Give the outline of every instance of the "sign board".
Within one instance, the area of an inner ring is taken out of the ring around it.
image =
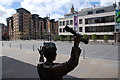
[[[116,10],[116,23],[120,23],[120,10]]]
[[[76,16],[74,16],[74,30],[76,30],[77,32],[78,28],[78,17]]]
[[[50,32],[50,20],[47,20],[47,25],[48,23],[47,27],[48,25],[48,32]]]

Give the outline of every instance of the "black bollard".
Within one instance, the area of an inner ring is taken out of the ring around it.
[[[22,50],[22,44],[20,44],[20,50]]]
[[[83,48],[83,59],[85,59],[85,50]]]
[[[9,43],[9,47],[11,47],[11,43]]]
[[[34,50],[34,44],[33,46],[33,52]]]
[[[2,41],[2,47],[4,47],[4,43]]]

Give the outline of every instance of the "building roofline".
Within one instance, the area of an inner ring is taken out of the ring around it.
[[[34,15],[40,16],[37,14],[31,14]]]
[[[20,8],[16,9],[16,11],[20,10],[24,10],[31,14],[31,12],[24,8]]]
[[[105,8],[110,7],[114,7],[112,5],[110,6],[99,6],[88,8],[81,9],[81,10],[77,12],[85,11],[88,11],[96,9]]]

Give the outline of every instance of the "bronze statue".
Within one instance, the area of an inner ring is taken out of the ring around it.
[[[57,49],[55,44],[52,42],[50,42],[44,43],[43,47],[39,47],[42,49],[38,49],[38,50],[40,54],[40,58],[39,60],[40,62],[37,66],[38,73],[40,78],[40,80],[63,80],[63,76],[67,74],[67,73],[71,71],[78,65],[80,53],[81,53],[81,49],[78,47],[80,42],[80,38],[78,34],[76,37],[75,35],[74,42],[74,46],[72,47],[70,59],[67,61],[63,63],[53,63],[53,62],[56,58],[57,52],[56,54]],[[44,62],[44,57],[46,58],[46,62]]]

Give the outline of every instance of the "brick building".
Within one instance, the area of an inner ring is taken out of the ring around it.
[[[8,30],[9,34],[9,40],[12,40],[14,38],[14,34],[13,31],[14,33],[13,28],[13,17],[9,17],[8,19],[7,17],[7,25],[9,28],[9,32]]]
[[[13,15],[13,23],[14,33],[14,37],[15,41],[17,39],[30,39],[30,34],[29,36],[32,25],[32,16],[30,12],[23,8],[18,8],[20,9],[16,9],[17,13]]]
[[[39,15],[37,14],[33,14],[32,17],[32,24],[31,35],[31,39],[40,39],[41,34],[40,31],[41,33],[40,25],[40,21],[39,23],[40,19],[39,21]]]
[[[11,17],[7,18],[7,25],[9,29],[9,34],[10,40],[14,40],[12,39],[16,40],[20,39],[24,40],[28,39],[26,40],[31,39],[44,39],[49,37],[47,36],[49,36],[53,35],[52,36],[56,35],[58,31],[54,31],[57,30],[58,25],[57,22],[53,19],[49,19],[49,17],[46,17],[42,18],[38,16],[40,15],[36,14],[32,14],[27,10],[23,8],[18,8],[20,9],[16,9],[16,14],[12,15]]]
[[[30,35],[32,24],[32,16],[30,12],[23,8],[18,8],[20,9],[16,9],[16,12],[18,13],[14,14],[12,15],[14,16],[7,18],[7,25],[9,28],[9,34],[10,40],[11,40],[15,39],[13,40],[21,39],[30,39]]]
[[[8,40],[9,38],[9,30],[7,26],[5,24],[1,23],[0,24],[0,30],[1,28],[0,32],[1,34],[0,33],[1,40]]]

